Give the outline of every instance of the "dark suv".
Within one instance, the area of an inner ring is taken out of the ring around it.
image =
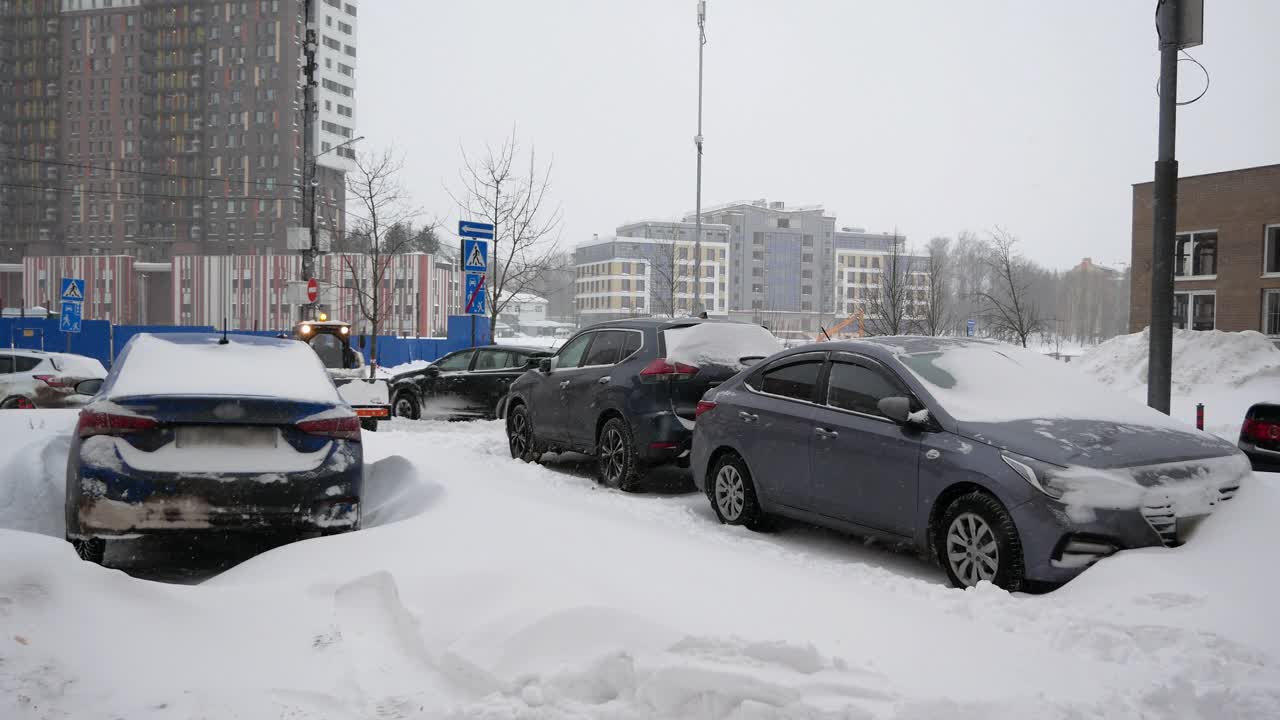
[[[526,373],[510,386],[506,425],[512,457],[531,462],[546,452],[575,451],[597,456],[601,483],[627,491],[635,490],[642,468],[667,463],[687,464],[697,404],[705,392],[740,371],[744,365],[776,352],[781,346],[766,329],[748,324],[694,320],[638,319],[597,324],[574,335],[553,357],[542,360],[538,369]]]

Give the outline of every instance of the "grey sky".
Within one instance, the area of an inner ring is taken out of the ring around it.
[[[1154,0],[990,1],[709,0],[706,55],[704,204],[766,197],[794,204],[822,203],[844,225],[905,232],[914,241],[1002,225],[1024,240],[1028,254],[1047,264],[1066,268],[1085,255],[1109,264],[1128,258],[1132,183],[1150,180],[1155,153],[1157,55],[1153,27]],[[409,189],[424,208],[456,227],[457,216],[443,187],[458,187],[459,145],[474,151],[512,131],[554,162],[555,197],[563,204],[565,247],[634,219],[674,216],[693,209],[696,76],[695,0],[376,0],[360,6],[359,126],[366,150],[392,143],[406,155]],[[1208,68],[1213,83],[1205,98],[1179,112],[1179,157],[1183,175],[1280,162],[1280,3],[1273,0],[1206,0],[1206,43],[1190,52]],[[1197,93],[1205,81],[1197,67],[1183,62],[1181,95]]]

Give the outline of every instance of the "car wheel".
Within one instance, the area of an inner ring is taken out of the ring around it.
[[[412,391],[406,390],[402,390],[397,392],[392,402],[393,415],[399,417],[414,420],[420,419],[420,405],[418,399]]]
[[[0,403],[0,409],[34,409],[35,405],[29,398],[22,396],[13,396]]]
[[[629,424],[623,418],[615,417],[607,421],[602,428],[597,440],[598,480],[602,485],[631,493],[637,489],[639,460]]]
[[[975,491],[955,499],[944,512],[935,532],[935,548],[937,555],[953,586],[960,588],[974,587],[983,579],[1011,592],[1022,589],[1025,570],[1020,539],[1012,517],[998,500],[985,492]]]
[[[101,538],[89,538],[85,539],[69,539],[79,557],[85,561],[101,565],[105,557],[106,541]]]
[[[734,452],[728,452],[720,457],[713,467],[707,486],[707,494],[718,519],[725,524],[744,526],[752,530],[763,531],[770,529],[769,519],[759,505],[752,478],[744,460]]]
[[[528,462],[534,461],[541,455],[537,451],[533,433],[531,419],[527,406],[522,403],[517,405],[509,414],[506,425],[510,451],[512,458]]]

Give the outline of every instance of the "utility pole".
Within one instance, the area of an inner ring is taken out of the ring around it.
[[[304,55],[303,156],[303,194],[304,209],[306,213],[309,235],[309,245],[302,258],[302,281],[307,282],[315,276],[316,257],[318,250],[316,220],[316,190],[317,183],[315,157],[314,119],[317,109],[316,53],[317,49],[317,30],[312,0],[304,0],[304,16],[305,38],[303,47]],[[316,307],[312,304],[300,305],[300,320],[310,319]]]
[[[705,24],[706,0],[698,0],[697,11],[697,22],[699,31],[698,64],[697,133],[694,138],[697,157],[694,256],[694,300],[691,314],[696,317],[702,313],[703,309],[701,297],[702,280],[701,275],[702,249],[701,242],[701,189],[703,146],[702,123],[703,65],[703,49],[706,43]]]
[[[1182,48],[1201,44],[1203,36],[1203,0],[1157,0],[1156,25],[1160,54],[1158,154],[1155,164],[1153,194],[1153,254],[1151,284],[1151,316],[1149,326],[1148,406],[1166,414],[1170,413],[1174,283],[1174,249],[1176,226],[1178,164],[1175,157],[1178,53]]]

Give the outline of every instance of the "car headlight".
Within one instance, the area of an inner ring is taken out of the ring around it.
[[[1064,494],[1063,489],[1054,485],[1053,480],[1053,470],[1061,469],[1056,466],[1023,456],[1015,456],[1008,453],[1000,453],[1003,461],[1031,485],[1045,495],[1059,500]]]

